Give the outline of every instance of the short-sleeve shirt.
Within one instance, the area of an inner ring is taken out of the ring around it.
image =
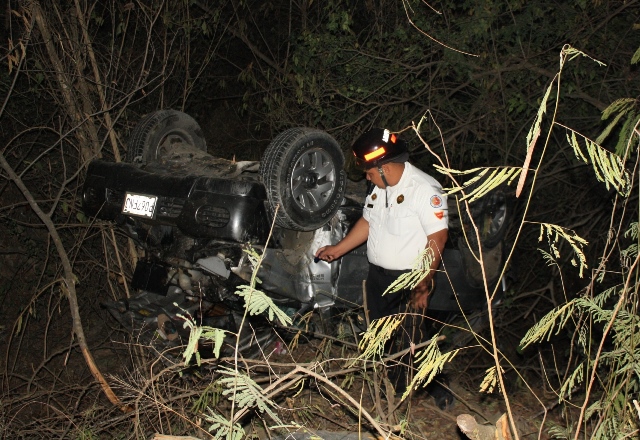
[[[437,180],[405,161],[405,166],[400,181],[395,185],[382,189],[377,187],[367,196],[363,210],[363,218],[369,222],[369,233],[367,243],[367,255],[370,263],[391,270],[403,270],[413,268],[422,252],[426,248],[428,235],[448,228],[448,215],[447,198]]]

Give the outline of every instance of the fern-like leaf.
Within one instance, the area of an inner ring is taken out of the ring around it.
[[[241,425],[237,423],[232,426],[230,422],[226,418],[215,412],[210,408],[208,408],[210,415],[205,415],[205,419],[211,424],[207,431],[211,432],[215,431],[214,438],[217,440],[223,439],[228,440],[242,440],[245,436],[245,432]]]
[[[372,321],[369,327],[363,335],[358,347],[363,351],[360,355],[351,365],[357,362],[358,360],[369,359],[382,356],[386,342],[391,338],[395,331],[400,325],[404,319],[404,315],[390,315]]]
[[[596,412],[600,411],[603,409],[601,400],[596,400],[586,409],[585,413],[585,417],[588,419],[593,416]]]
[[[395,281],[394,280],[382,294],[393,293],[406,289],[412,289],[416,287],[430,272],[431,265],[434,260],[434,250],[430,247],[426,247],[418,257],[411,271],[400,275]]]
[[[493,167],[475,168],[468,170],[457,170],[436,165],[434,165],[437,171],[445,175],[456,175],[460,176],[472,174],[476,174],[472,178],[463,182],[461,186],[456,186],[449,188],[445,188],[446,195],[452,195],[464,190],[465,194],[459,201],[469,200],[471,203],[479,199],[506,182],[509,186],[515,178],[519,176],[522,171],[522,167]]]
[[[533,151],[541,132],[541,125],[543,117],[547,110],[547,103],[553,87],[553,81],[547,89],[541,102],[535,119],[526,138],[527,146],[527,151],[516,189],[516,197],[520,196],[522,192],[533,155]],[[561,55],[561,70],[562,68],[562,62],[563,58]]]
[[[176,314],[184,320],[183,328],[189,328],[190,330],[187,346],[182,354],[186,366],[195,354],[197,366],[201,366],[201,359],[198,350],[198,341],[202,338],[213,342],[213,350],[215,358],[219,357],[220,352],[224,339],[226,331],[224,330],[208,326],[198,326],[196,322],[188,312],[184,314]]]
[[[619,294],[620,289],[623,285],[616,285],[607,289],[606,289],[597,295],[593,298],[593,302],[599,307],[604,307],[606,302],[608,302],[614,295]]]
[[[629,237],[633,239],[633,240],[637,240],[640,235],[640,224],[637,222],[632,222],[627,230],[624,234],[625,237],[629,238]]]
[[[636,51],[632,57],[631,62],[631,64],[637,64],[640,60],[640,46]]]
[[[635,108],[626,115],[626,119],[620,131],[617,143],[614,150],[617,155],[621,157],[628,157],[629,151],[629,147],[633,148],[634,140],[638,138],[638,134],[636,128],[639,121],[638,116],[637,108]]]
[[[498,384],[498,378],[497,369],[495,365],[486,370],[485,375],[482,382],[480,386],[480,392],[491,393],[493,392],[495,388]]]
[[[267,312],[269,320],[271,321],[278,319],[282,325],[291,325],[292,321],[290,317],[281,309],[263,292],[254,288],[249,285],[242,285],[237,288],[235,293],[240,296],[245,300],[245,307],[251,315],[258,315]]]
[[[573,265],[579,267],[579,276],[582,277],[585,269],[587,268],[586,257],[583,251],[583,247],[589,243],[586,240],[577,235],[574,231],[560,226],[547,223],[540,223],[540,229],[539,242],[546,236],[550,249],[551,256],[555,259],[559,258],[560,254],[558,246],[558,241],[562,238],[569,244],[578,260],[574,258],[570,261]]]
[[[609,105],[603,112],[601,119],[606,120],[610,118],[614,114],[625,114],[634,107],[636,101],[632,98],[622,98],[616,100]]]
[[[584,364],[580,363],[573,372],[562,385],[559,394],[559,402],[566,398],[571,399],[572,391],[576,385],[582,383],[584,378]]]
[[[554,425],[549,428],[548,432],[549,436],[553,439],[564,440],[568,440],[573,438],[573,435],[571,427],[562,427],[558,425]]]
[[[411,391],[421,384],[425,386],[429,384],[439,372],[441,372],[445,364],[453,359],[458,354],[459,349],[443,354],[440,351],[437,338],[434,337],[428,346],[420,352],[416,357],[416,362],[418,366],[417,371],[410,385],[406,390],[402,397],[403,400],[408,396]]]
[[[574,59],[579,56],[585,57],[590,59],[595,62],[601,66],[606,66],[606,64],[588,55],[582,51],[571,46],[567,44],[562,48],[560,56],[561,60],[560,65],[561,70],[566,61],[570,61]]]
[[[228,396],[229,400],[234,400],[239,408],[252,407],[256,407],[260,412],[267,413],[278,425],[283,423],[271,408],[277,405],[265,396],[261,387],[257,384],[248,376],[238,371],[225,367],[221,367],[218,371],[226,377],[219,379],[219,383],[226,388],[222,393],[224,396]]]
[[[525,349],[529,345],[533,343],[545,340],[549,340],[554,333],[558,334],[572,314],[575,309],[575,301],[571,301],[554,309],[541,318],[532,328],[530,328],[520,342],[521,349]]]
[[[538,250],[542,255],[543,259],[547,265],[547,266],[551,266],[558,265],[557,260],[548,252],[542,249],[538,249]]]
[[[630,189],[630,177],[624,166],[624,163],[620,156],[610,152],[581,134],[573,130],[568,129],[567,139],[574,151],[576,157],[586,163],[591,162],[592,168],[597,179],[605,184],[606,188],[612,187],[623,196],[628,196]],[[578,136],[583,140],[586,151],[586,156],[583,151],[579,141]]]

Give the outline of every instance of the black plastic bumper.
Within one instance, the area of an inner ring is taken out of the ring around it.
[[[202,176],[178,176],[167,174],[150,173],[128,163],[114,163],[98,160],[90,162],[83,190],[82,202],[84,214],[106,220],[117,220],[121,217],[126,192],[158,196],[154,218],[129,216],[137,221],[151,225],[166,225],[175,226],[185,234],[193,237],[260,243],[266,241],[269,228],[268,214],[265,208],[266,194],[264,186],[258,180],[243,178],[227,179]]]

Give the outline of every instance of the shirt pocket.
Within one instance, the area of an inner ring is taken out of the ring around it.
[[[412,223],[413,215],[410,210],[401,208],[392,209],[387,220],[387,230],[391,235],[398,236],[410,233],[410,229],[413,227]]]

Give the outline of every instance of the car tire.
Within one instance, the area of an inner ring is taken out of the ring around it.
[[[471,203],[470,208],[471,214],[479,231],[481,241],[483,248],[488,249],[495,247],[502,241],[506,232],[508,225],[508,219],[511,214],[511,210],[509,206],[507,197],[503,189],[497,188],[477,201]],[[466,235],[473,247],[477,248],[477,238],[472,224],[466,211],[464,211],[464,207],[461,203],[459,215],[462,219],[462,225],[466,231]]]
[[[498,245],[503,239],[508,226],[507,220],[511,214],[506,194],[500,188],[484,196],[481,218],[478,219],[479,223],[481,241],[483,246],[487,248],[492,248]]]
[[[206,142],[199,124],[190,116],[182,112],[168,109],[153,112],[144,117],[134,128],[128,140],[127,147],[126,161],[140,166],[161,160],[165,155],[171,152],[171,146],[178,142],[187,144],[203,152],[207,151]]]
[[[266,150],[261,163],[260,174],[267,191],[270,211],[278,225],[284,228],[305,231],[315,230],[328,222],[338,210],[342,202],[346,188],[346,174],[344,170],[344,157],[340,146],[334,138],[324,131],[308,128],[292,128],[278,135],[271,143]]]

